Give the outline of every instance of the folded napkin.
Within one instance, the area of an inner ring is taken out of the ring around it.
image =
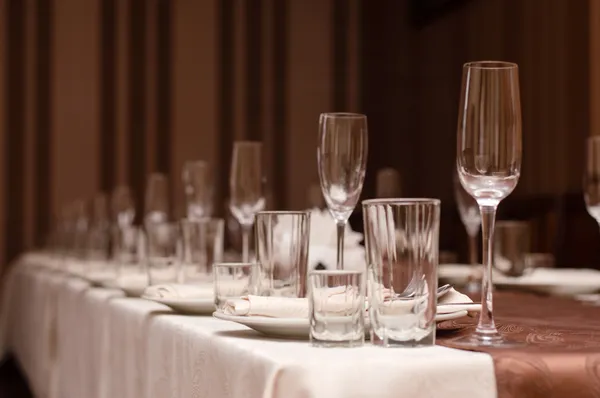
[[[144,296],[152,298],[175,299],[212,299],[214,294],[212,284],[200,285],[170,284],[163,284],[159,285],[150,286],[145,289]]]
[[[309,304],[307,298],[268,297],[248,295],[237,299],[228,300],[225,305],[224,312],[229,315],[242,316],[260,316],[278,318],[308,318],[309,312]],[[467,311],[477,311],[481,308],[479,304],[474,304],[470,298],[452,288],[443,296],[439,300],[437,311],[440,314],[451,313],[464,308],[457,308],[457,304],[465,304]],[[344,312],[352,305],[352,298],[355,294],[343,287],[327,289],[329,299],[325,301],[327,306],[327,310],[331,312]],[[389,300],[389,306],[391,313],[398,314],[410,312],[419,300]]]
[[[591,269],[575,269],[565,268],[561,269],[545,268],[535,268],[519,277],[510,277],[494,276],[497,280],[508,281],[520,283],[534,284],[561,285],[590,285],[597,284],[600,289],[600,271]]]

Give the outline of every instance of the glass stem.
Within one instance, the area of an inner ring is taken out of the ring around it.
[[[492,274],[493,246],[494,230],[496,210],[496,206],[486,206],[480,205],[480,209],[482,220],[483,261],[484,268],[482,282],[482,298],[481,302],[482,308],[478,325],[476,330],[479,334],[491,336],[498,335],[494,321],[493,314],[493,295]]]
[[[478,259],[477,246],[477,235],[469,235],[469,240],[468,244],[469,248],[469,263],[472,265],[477,264]]]
[[[337,270],[344,270],[343,263],[344,241],[345,228],[346,226],[346,221],[340,221],[336,221],[337,231],[337,262],[336,266]]]
[[[247,263],[249,262],[249,238],[251,226],[243,225],[242,228],[242,262]]]

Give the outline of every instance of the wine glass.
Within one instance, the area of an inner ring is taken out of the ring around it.
[[[454,172],[454,194],[457,204],[460,218],[466,230],[468,236],[469,262],[472,265],[477,264],[478,260],[477,245],[477,235],[478,235],[481,223],[481,216],[478,205],[474,198],[468,193],[465,190],[461,184],[458,174]]]
[[[487,61],[464,64],[463,71],[462,90],[459,111],[457,134],[457,169],[460,182],[466,191],[476,200],[480,210],[482,223],[483,258],[484,270],[482,284],[482,307],[478,324],[473,334],[457,341],[457,345],[494,347],[515,346],[501,335],[496,328],[493,316],[492,272],[494,227],[496,211],[498,204],[511,193],[517,185],[520,174],[522,149],[521,112],[518,73],[518,67],[515,63]]]
[[[584,178],[584,197],[588,213],[600,224],[600,136],[590,136],[587,140],[587,149],[586,164]]]
[[[368,145],[367,119],[365,115],[352,113],[325,113],[320,115],[319,128],[319,143],[317,151],[318,166],[321,188],[328,208],[337,225],[337,269],[343,269],[344,234],[348,219],[353,211],[358,201],[362,190],[366,168]]]
[[[234,143],[232,162],[230,176],[230,210],[241,226],[242,232],[242,262],[249,262],[249,237],[255,218],[255,214],[263,210],[265,206],[264,183],[264,179],[262,165],[262,143],[250,141],[238,141]]]
[[[149,175],[147,182],[145,200],[145,223],[162,223],[168,221],[169,209],[168,182],[166,175],[159,173],[153,173]]]
[[[210,203],[211,195],[210,170],[207,162],[199,160],[197,161],[189,161],[184,164],[182,174],[182,178],[186,195],[187,209],[187,217],[191,220],[200,220],[209,217],[211,212]]]

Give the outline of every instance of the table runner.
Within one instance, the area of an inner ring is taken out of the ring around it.
[[[4,304],[10,303],[8,321],[1,326],[9,332],[7,342],[23,369],[36,396],[62,398],[225,397],[383,397],[413,396],[428,397],[496,397],[496,385],[491,357],[486,354],[463,351],[442,347],[422,349],[385,349],[368,345],[358,349],[324,349],[311,347],[308,343],[266,338],[240,325],[211,318],[177,315],[163,305],[140,299],[124,298],[120,292],[92,287],[88,282],[38,267],[47,260],[28,258],[15,266],[10,274]]]
[[[512,340],[526,342],[527,346],[511,349],[481,349],[493,357],[497,381],[499,396],[503,398],[516,398],[520,397],[541,398],[565,397],[590,398],[600,396],[600,306],[587,305],[568,298],[539,296],[532,294],[501,291],[494,292],[495,319],[498,329]],[[438,344],[452,347],[454,340],[474,332],[477,319],[462,318],[458,320],[444,322],[438,326]]]

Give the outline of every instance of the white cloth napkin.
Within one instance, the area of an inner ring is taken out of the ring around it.
[[[309,312],[309,303],[307,298],[266,297],[249,295],[241,298],[228,300],[225,305],[224,312],[229,315],[242,316],[260,316],[276,318],[308,318]],[[438,306],[438,313],[442,314],[454,312],[463,309],[467,309],[467,311],[477,311],[481,308],[479,304],[474,304],[470,298],[452,288],[450,291],[440,298]],[[329,311],[341,311],[346,310],[351,303],[347,296],[353,294],[350,292],[346,292],[345,288],[334,288],[329,290],[329,299],[327,303]],[[411,310],[415,304],[416,300],[396,300],[391,302],[394,313],[398,311],[402,312]],[[458,308],[456,304],[465,304],[464,308]]]
[[[151,298],[176,299],[211,299],[214,293],[212,284],[200,285],[170,284],[162,284],[158,285],[150,286],[145,289],[144,296]]]

